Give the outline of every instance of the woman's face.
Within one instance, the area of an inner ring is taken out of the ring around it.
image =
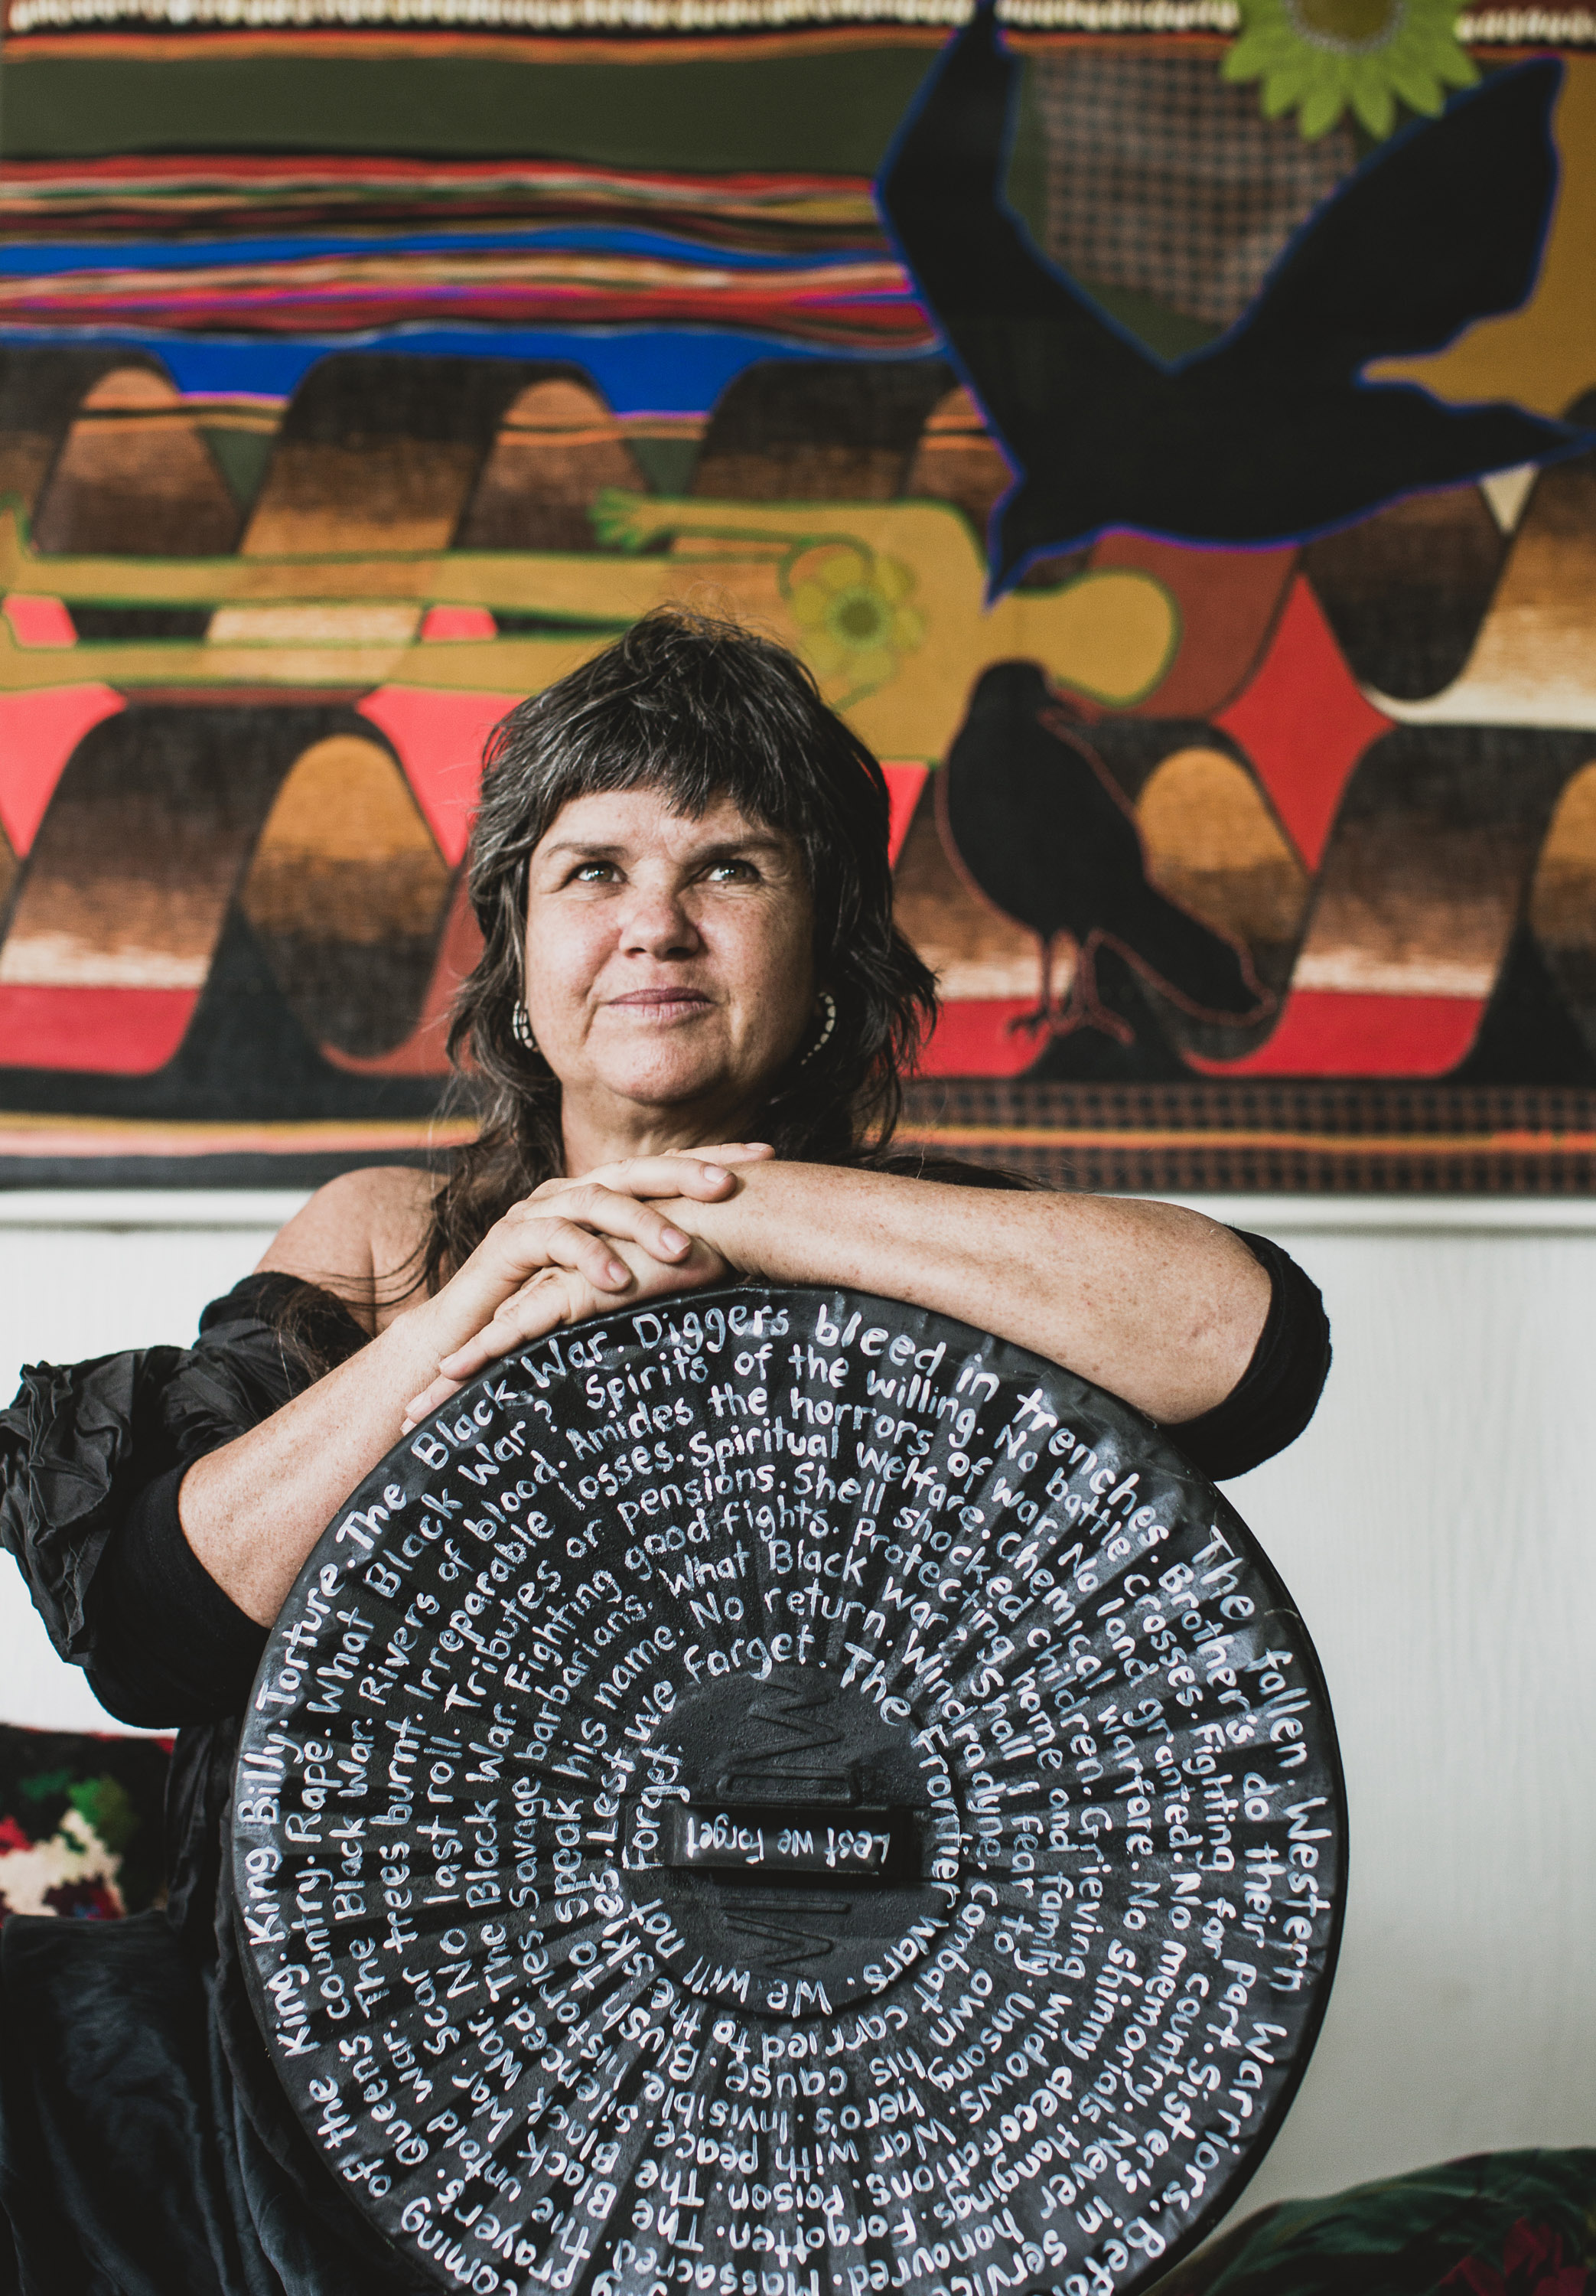
[[[733,1136],[735,1124],[752,1116],[766,1086],[806,1037],[814,1011],[813,906],[798,847],[793,837],[751,822],[724,799],[697,820],[676,814],[659,790],[644,788],[574,799],[563,808],[529,859],[525,996],[536,1043],[561,1083],[568,1135],[574,1119],[602,1129],[660,1126],[682,1145]]]

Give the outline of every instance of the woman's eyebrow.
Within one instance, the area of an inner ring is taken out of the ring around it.
[[[722,839],[698,849],[692,857],[699,860],[729,857],[751,851],[782,853],[790,849],[790,841],[773,832],[754,831],[744,836]]]
[[[689,857],[694,863],[732,857],[753,851],[782,854],[791,850],[791,840],[778,833],[755,830],[743,836],[719,839],[694,849]],[[624,842],[570,839],[544,843],[536,849],[538,857],[580,856],[591,858],[626,858],[636,850]]]

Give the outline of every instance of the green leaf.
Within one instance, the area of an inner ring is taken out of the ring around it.
[[[1399,62],[1393,60],[1387,68],[1389,82],[1401,100],[1414,111],[1428,116],[1436,116],[1444,108],[1445,97],[1439,83],[1426,65],[1414,62]]]
[[[1244,35],[1227,52],[1221,64],[1221,77],[1228,82],[1238,83],[1256,79],[1268,69],[1268,60],[1262,43],[1253,39],[1251,35]]]
[[[1298,119],[1299,133],[1305,141],[1315,140],[1337,122],[1345,108],[1346,99],[1344,87],[1326,77],[1313,86],[1302,104]]]
[[[138,1831],[140,1821],[135,1807],[121,1784],[109,1775],[70,1786],[68,1798],[75,1808],[86,1819],[109,1850],[119,1856]]]
[[[1232,81],[1253,79],[1269,70],[1274,64],[1291,53],[1293,44],[1282,40],[1275,29],[1261,27],[1243,32],[1227,53],[1222,65],[1222,77]]]
[[[66,1793],[71,1784],[73,1774],[70,1768],[65,1767],[20,1779],[18,1783],[20,1792],[31,1801],[42,1801],[59,1794]]]
[[[1480,78],[1478,66],[1456,40],[1450,40],[1438,45],[1431,60],[1433,68],[1445,81],[1458,88],[1477,84]]]
[[[1274,67],[1267,78],[1263,94],[1262,107],[1266,117],[1278,118],[1298,102],[1314,86],[1317,74],[1318,58],[1297,52]]]
[[[650,535],[639,518],[646,498],[633,491],[606,485],[599,489],[588,513],[598,542],[624,550],[641,550]]]
[[[1391,133],[1395,116],[1395,101],[1390,85],[1387,80],[1371,70],[1354,73],[1351,89],[1352,103],[1359,119],[1372,135],[1383,139]]]

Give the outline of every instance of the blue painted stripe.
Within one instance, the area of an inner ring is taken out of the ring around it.
[[[100,270],[187,270],[218,266],[244,266],[332,257],[427,256],[481,252],[569,251],[675,260],[701,267],[773,274],[851,264],[863,258],[893,259],[880,244],[793,255],[724,250],[709,242],[670,234],[590,226],[512,232],[295,236],[151,242],[12,243],[0,247],[0,274],[34,277]]]
[[[0,343],[118,348],[149,352],[163,362],[180,391],[253,393],[288,397],[316,362],[333,353],[364,350],[561,362],[583,368],[618,414],[707,414],[735,377],[755,364],[846,359],[863,364],[905,357],[932,358],[937,351],[906,353],[888,348],[858,351],[786,342],[779,338],[730,330],[541,331],[415,327],[329,339],[297,338],[290,340],[180,336],[134,331],[0,330]]]

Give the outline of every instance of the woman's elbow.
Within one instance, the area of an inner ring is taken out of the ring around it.
[[[140,1679],[136,1674],[125,1674],[113,1664],[102,1658],[88,1661],[84,1668],[85,1677],[98,1703],[115,1719],[134,1728],[168,1730],[217,1718],[188,1710],[193,1702],[173,1686],[154,1685]]]

